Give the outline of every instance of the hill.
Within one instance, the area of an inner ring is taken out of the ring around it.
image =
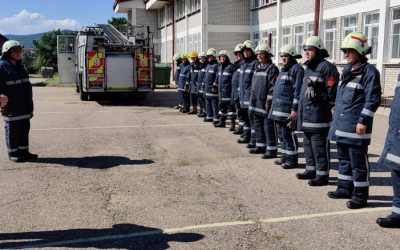
[[[35,40],[40,40],[43,34],[50,33],[48,32],[43,32],[45,33],[41,33],[26,35],[13,35],[11,34],[7,35],[3,35],[6,37],[10,40],[16,40],[20,42],[25,48],[33,48],[33,44],[32,41]],[[63,35],[64,34],[67,33],[71,33],[75,31],[69,30],[62,30]]]

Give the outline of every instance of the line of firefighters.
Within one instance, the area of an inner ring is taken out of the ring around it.
[[[215,127],[225,127],[227,120],[230,120],[230,131],[241,136],[237,143],[246,144],[250,154],[260,154],[263,159],[277,158],[278,142],[279,137],[281,152],[280,157],[273,162],[285,169],[298,168],[298,142],[295,131],[302,131],[304,135],[303,144],[306,163],[305,172],[296,174],[299,180],[307,180],[310,186],[328,186],[330,163],[330,140],[336,140],[339,163],[339,171],[336,190],[327,193],[331,199],[350,199],[346,204],[349,209],[358,209],[367,206],[370,182],[370,170],[368,156],[368,146],[371,140],[373,117],[381,102],[381,92],[380,75],[376,68],[368,63],[367,55],[371,53],[371,48],[365,36],[359,32],[353,32],[343,40],[341,49],[345,55],[348,64],[340,76],[335,65],[324,58],[330,57],[320,37],[312,36],[305,40],[302,47],[306,56],[305,69],[295,60],[302,57],[292,45],[284,45],[279,52],[283,66],[280,71],[272,62],[273,55],[268,45],[261,44],[255,48],[254,43],[249,40],[237,45],[234,51],[237,61],[232,64],[230,54],[226,49],[218,52],[211,47],[207,52],[173,55],[177,65],[175,76],[179,94],[179,105],[175,107],[181,112],[200,117],[206,122],[212,122]],[[393,227],[400,227],[400,154],[397,154],[398,172],[392,171],[395,194],[392,214],[386,218],[378,218],[377,223],[382,226]],[[379,161],[386,165],[394,165],[385,163],[389,159],[384,154]],[[239,126],[235,126],[237,117]]]

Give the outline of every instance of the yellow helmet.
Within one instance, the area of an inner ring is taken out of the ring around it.
[[[187,53],[183,53],[182,56],[182,60],[184,58],[188,60],[189,60],[189,55]]]
[[[189,57],[193,58],[191,57],[198,57],[198,53],[196,51],[192,51],[189,56]]]
[[[358,32],[353,32],[348,35],[345,38],[342,43],[342,47],[340,49],[343,51],[347,49],[353,49],[357,51],[360,55],[366,55],[371,53],[371,48],[369,44],[368,45],[368,40],[362,33]]]

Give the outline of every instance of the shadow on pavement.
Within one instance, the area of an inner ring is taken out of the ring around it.
[[[115,167],[122,165],[142,165],[151,164],[155,161],[146,159],[138,160],[132,160],[126,157],[116,156],[93,156],[91,157],[85,157],[79,158],[75,157],[57,158],[40,158],[30,161],[36,163],[57,164],[67,166],[77,167],[82,168],[105,169]]]
[[[100,106],[133,106],[156,107],[164,107],[171,108],[178,104],[178,92],[171,90],[156,90],[155,92],[151,92],[147,94],[146,98],[142,101],[143,96],[134,97],[130,98],[128,94],[121,94],[105,96],[99,96],[94,98]]]
[[[185,233],[165,234],[161,229],[153,228],[131,224],[115,224],[112,228],[102,229],[76,229],[53,231],[32,232],[12,233],[0,233],[0,249],[19,248],[17,249],[38,248],[60,247],[73,248],[87,248],[110,249],[166,249],[170,248],[169,243],[173,241],[186,243],[198,241],[204,238],[203,235],[195,233]]]

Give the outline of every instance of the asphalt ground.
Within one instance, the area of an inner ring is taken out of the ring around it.
[[[400,230],[380,228],[375,222],[376,218],[390,214],[392,194],[389,169],[376,164],[383,147],[387,129],[388,116],[376,114],[370,154],[372,184],[368,209],[350,210],[346,208],[346,200],[332,200],[327,197],[327,192],[335,190],[338,166],[335,144],[331,145],[332,167],[329,187],[309,187],[306,181],[297,180],[295,174],[304,169],[284,170],[273,164],[273,160],[262,160],[259,155],[250,155],[245,147],[236,143],[238,136],[232,135],[227,128],[215,128],[196,117],[183,114],[172,108],[177,102],[177,90],[158,89],[144,101],[132,103],[121,98],[82,102],[72,88],[34,87],[35,116],[31,121],[31,151],[41,156],[37,161],[26,163],[13,163],[7,160],[5,143],[0,143],[0,242],[0,249],[24,248],[45,249],[276,249],[400,249]],[[300,166],[304,168],[304,157],[300,154]],[[4,132],[0,132],[0,141],[4,141]],[[300,145],[303,137],[298,133]]]

